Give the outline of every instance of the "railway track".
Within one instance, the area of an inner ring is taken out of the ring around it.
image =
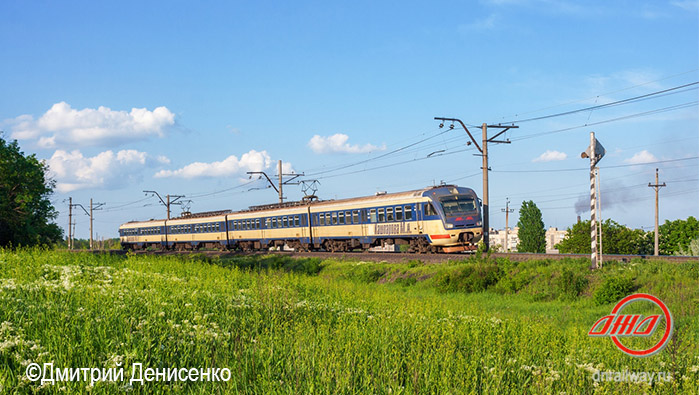
[[[356,252],[334,253],[322,251],[318,252],[277,251],[245,253],[241,252],[206,250],[201,250],[196,252],[178,251],[139,251],[134,254],[171,255],[183,255],[197,253],[209,256],[229,257],[267,255],[271,254],[299,258],[307,258],[311,257],[325,259],[329,258],[336,259],[348,259],[365,261],[399,263],[409,261],[419,261],[432,264],[464,260],[474,255],[470,253],[446,254],[425,254],[390,252]],[[490,258],[507,258],[513,261],[542,260],[547,259],[555,260],[568,259],[589,259],[591,254],[552,254],[530,253],[491,253]],[[621,255],[607,254],[603,256],[603,261],[629,262],[633,259],[652,260],[659,260],[669,262],[686,262],[691,261],[698,262],[700,258],[691,256],[660,256],[656,257],[651,255]],[[126,254],[126,251],[118,250],[110,253],[121,254]]]

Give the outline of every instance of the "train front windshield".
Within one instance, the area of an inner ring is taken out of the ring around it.
[[[447,217],[452,217],[467,214],[475,214],[477,210],[476,203],[474,197],[465,195],[456,195],[440,198],[440,201],[443,211]]]

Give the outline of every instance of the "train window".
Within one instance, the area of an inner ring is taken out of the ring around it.
[[[282,227],[287,228],[288,226],[288,219],[286,216],[282,218]]]
[[[255,227],[256,229],[260,229],[261,227],[261,220],[259,219],[255,219]]]
[[[437,215],[437,213],[435,209],[431,203],[424,203],[424,214],[427,216],[432,216]]]
[[[353,212],[352,210],[352,215],[354,225],[359,223],[359,215],[358,210],[354,210]]]
[[[332,224],[335,225],[338,223],[338,216],[336,212],[333,212],[332,215]]]
[[[331,224],[331,214],[329,213],[325,213],[325,225],[327,225],[327,226]]]
[[[372,222],[377,222],[377,216],[376,209],[370,209],[369,213],[369,221]]]
[[[345,216],[343,212],[339,212],[338,215],[338,223],[342,225],[346,224],[345,223]]]
[[[395,212],[396,220],[398,221],[402,221],[403,219],[403,213],[402,208],[403,207],[399,206],[395,208]]]
[[[352,219],[350,210],[345,212],[346,224],[352,224]]]
[[[298,215],[294,217],[295,223],[294,222],[295,227],[299,227],[300,225],[300,215],[299,217]]]
[[[394,219],[394,211],[392,207],[390,207],[386,209],[387,219],[387,221],[393,221]]]
[[[385,222],[385,212],[384,208],[380,208],[379,210],[378,208],[378,218],[377,216],[378,222]]]
[[[412,210],[411,206],[404,206],[405,218],[407,220],[411,220],[412,218]]]

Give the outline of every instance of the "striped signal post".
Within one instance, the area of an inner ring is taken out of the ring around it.
[[[595,172],[595,155],[591,155],[590,160],[590,190],[591,212],[591,269],[596,269],[598,266],[597,243],[597,220],[596,216],[597,212]],[[590,141],[591,152],[595,152],[596,140],[593,131],[590,134],[591,143]]]
[[[596,166],[599,161],[605,154],[605,148],[596,140],[594,132],[590,132],[590,146],[581,155],[582,158],[590,158],[590,190],[591,212],[591,269],[596,269],[600,267],[600,264],[597,249],[597,222],[596,215],[597,211],[596,192]]]

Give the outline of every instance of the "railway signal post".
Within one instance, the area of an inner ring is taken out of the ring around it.
[[[590,146],[581,155],[582,158],[590,158],[590,188],[591,210],[591,269],[596,269],[600,267],[599,257],[597,251],[597,225],[596,214],[597,210],[596,195],[596,165],[605,154],[605,149],[595,137],[595,133],[590,131]]]
[[[510,144],[510,140],[494,140],[498,137],[510,129],[518,128],[518,126],[489,125],[485,123],[482,124],[482,146],[479,145],[465,125],[460,119],[453,118],[435,117],[435,120],[454,122],[458,122],[469,136],[471,140],[467,145],[473,144],[479,150],[480,154],[474,154],[482,157],[482,168],[483,190],[482,195],[483,207],[482,212],[483,234],[483,240],[485,247],[487,252],[489,248],[489,189],[488,172],[490,169],[488,166],[488,143],[505,143]],[[489,128],[497,128],[502,130],[491,138],[488,138],[487,133]],[[439,127],[443,127],[442,122]]]

